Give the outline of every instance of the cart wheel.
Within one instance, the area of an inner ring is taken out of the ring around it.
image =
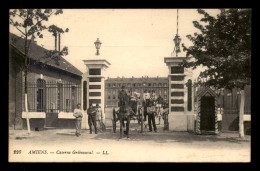
[[[113,132],[116,133],[116,115],[114,107],[113,109],[113,116],[112,120],[113,128]]]

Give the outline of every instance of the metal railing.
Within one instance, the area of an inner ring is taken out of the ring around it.
[[[73,112],[77,104],[81,102],[81,85],[70,82],[65,81],[55,82],[57,81],[46,82],[45,80],[39,79],[35,82],[29,82],[28,85],[28,104],[29,112],[52,112],[56,113],[63,112]]]

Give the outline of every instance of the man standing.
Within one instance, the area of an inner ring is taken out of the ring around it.
[[[77,137],[81,135],[80,133],[81,129],[81,124],[83,115],[82,114],[81,105],[79,102],[77,105],[77,108],[75,109],[74,110],[73,116],[76,117],[76,135]]]
[[[144,90],[143,98],[144,106],[144,121],[146,121],[147,113],[147,106],[149,105],[150,99],[150,94],[146,91],[148,90]]]
[[[90,106],[87,110],[88,118],[88,122],[90,130],[90,134],[92,134],[92,124],[94,125],[95,133],[96,134],[97,134],[96,119],[96,115],[97,111],[95,107],[91,106],[93,105],[91,103]]]
[[[122,86],[121,92],[120,90],[118,96],[119,101],[119,105],[121,112],[125,112],[125,106],[127,101],[129,101],[128,96],[125,90],[125,86]]]
[[[135,114],[137,111],[137,96],[135,92],[131,89],[130,92],[130,105],[134,112]]]
[[[149,132],[152,132],[152,123],[153,125],[154,131],[157,132],[157,128],[155,122],[155,115],[156,111],[155,106],[155,102],[151,101],[149,103],[149,107],[147,107],[148,117]]]

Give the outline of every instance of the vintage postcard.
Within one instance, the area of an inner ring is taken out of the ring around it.
[[[60,9],[9,9],[9,126],[9,162],[201,162],[240,162],[247,163],[251,161],[251,47],[251,9]]]

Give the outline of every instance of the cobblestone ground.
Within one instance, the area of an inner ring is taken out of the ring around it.
[[[158,132],[148,132],[147,127],[142,134],[139,129],[131,127],[129,140],[125,136],[119,140],[119,128],[117,128],[117,132],[114,134],[111,128],[107,128],[105,132],[100,132],[97,134],[89,134],[89,130],[82,130],[82,133],[80,137],[75,137],[75,130],[71,129],[52,129],[40,131],[32,131],[29,137],[26,130],[9,130],[9,161],[28,161],[35,162],[39,161],[46,162],[91,162],[95,161],[102,162],[185,162],[250,162],[250,148],[251,136],[247,135],[243,141],[239,141],[237,133],[222,133],[219,135],[196,135],[186,132],[164,132],[160,127]],[[41,153],[39,154],[31,154],[33,153]]]

